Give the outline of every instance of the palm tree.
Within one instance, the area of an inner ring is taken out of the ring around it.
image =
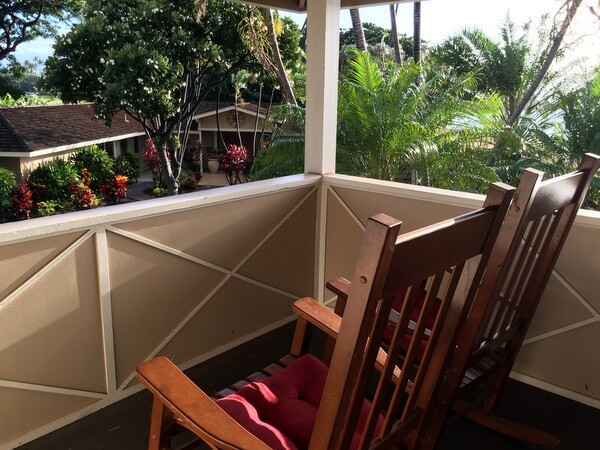
[[[413,5],[413,58],[416,63],[421,63],[421,5],[420,1],[416,1]]]
[[[364,32],[363,26],[360,17],[359,8],[350,9],[350,13],[355,41],[356,47],[358,49],[361,51],[367,51],[367,45],[365,37]]]
[[[539,140],[539,147],[547,149],[536,158],[530,161],[530,165],[545,171],[550,175],[557,175],[569,172],[575,169],[583,156],[586,152],[600,153],[600,69],[596,69],[593,77],[581,86],[567,92],[559,91],[556,96],[556,106],[560,112],[561,124],[549,132],[546,130],[538,129],[535,137]],[[588,192],[583,208],[600,210],[600,176],[596,175]]]
[[[400,48],[399,38],[397,28],[397,14],[398,4],[390,4],[389,7],[390,13],[391,29],[390,38],[392,46],[394,50],[394,59],[397,64],[402,64],[402,56]]]
[[[583,0],[566,0],[562,7],[566,9],[565,17],[561,25],[558,29],[547,52],[546,56],[538,72],[525,92],[523,96],[515,107],[511,115],[506,119],[506,126],[512,126],[525,109],[531,99],[539,88],[551,65],[557,55],[565,35],[582,1]]]
[[[431,56],[436,63],[454,69],[459,75],[479,68],[481,78],[480,89],[484,92],[497,92],[501,94],[503,99],[503,115],[505,119],[511,115],[523,91],[524,79],[528,78],[528,68],[535,64],[535,59],[530,57],[532,52],[527,33],[518,36],[516,26],[508,16],[501,28],[501,42],[496,42],[479,29],[465,29],[459,34],[449,38],[431,52]]]
[[[253,54],[264,67],[271,74],[278,80],[281,91],[282,98],[282,102],[296,105],[297,103],[289,76],[284,65],[277,38],[278,32],[277,33],[279,19],[278,15],[274,16],[272,10],[268,8],[252,8],[250,12],[245,19],[240,25],[239,29],[244,41]]]
[[[379,179],[398,181],[409,171],[415,170],[431,185],[458,189],[479,190],[481,185],[497,179],[493,171],[485,167],[486,152],[482,151],[468,151],[482,142],[480,133],[484,122],[482,118],[498,108],[500,99],[495,95],[464,101],[464,90],[473,90],[476,85],[476,79],[473,73],[464,74],[457,78],[447,78],[444,73],[433,73],[413,62],[397,65],[382,66],[376,59],[366,53],[355,51],[354,58],[350,60],[347,78],[341,81],[339,89],[338,117],[338,172]],[[470,167],[471,179],[462,176],[466,165]],[[417,83],[420,76],[422,81]]]
[[[295,105],[287,104],[273,107],[267,119],[274,130],[268,147],[257,153],[249,178],[253,181],[301,173],[304,169],[304,152],[305,142],[304,135],[305,109]]]
[[[523,168],[532,164],[543,150],[537,138],[541,131],[550,130],[557,121],[556,112],[549,100],[555,92],[558,76],[555,72],[547,71],[540,83],[519,115],[515,115],[519,102],[538,75],[546,57],[544,45],[535,47],[529,37],[530,24],[524,24],[521,34],[508,15],[501,29],[501,41],[497,42],[488,37],[480,29],[464,30],[458,35],[453,36],[430,52],[431,59],[443,67],[450,67],[459,74],[478,68],[480,75],[479,91],[488,93],[497,92],[502,96],[502,108],[491,117],[490,135],[493,144],[488,163],[493,166],[502,180],[510,184],[518,182]],[[519,118],[508,126],[510,116]],[[540,33],[539,42],[545,42],[544,35]]]

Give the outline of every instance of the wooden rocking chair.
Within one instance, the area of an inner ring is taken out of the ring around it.
[[[452,344],[466,299],[474,295],[483,272],[480,268],[489,256],[514,191],[511,187],[498,184],[492,186],[482,209],[415,231],[398,236],[401,223],[383,214],[369,219],[347,300],[343,318],[311,298],[299,299],[292,308],[298,317],[290,354],[281,360],[278,366],[268,368],[266,378],[232,387],[236,392],[216,401],[203,392],[166,358],[160,357],[138,365],[137,376],[154,395],[149,449],[169,449],[173,427],[179,425],[193,432],[212,448],[247,448],[252,449],[285,448],[338,449],[371,448],[419,448],[426,412],[439,390]],[[381,350],[380,343],[387,325],[394,295],[399,290],[406,292],[405,307],[399,312],[398,322],[387,353]],[[322,330],[334,344],[322,361],[307,352],[309,337],[316,328]],[[423,319],[410,326],[410,312],[424,281],[436,295],[428,295],[423,302]],[[427,344],[416,365],[420,345],[416,339],[403,357],[399,358],[399,349],[407,332],[420,339],[427,335]],[[439,300],[437,319],[430,330],[426,326],[427,313],[438,296]],[[478,257],[482,263],[475,262],[476,277],[467,277],[465,267]]]
[[[493,415],[492,411],[512,368],[533,316],[566,238],[600,162],[600,157],[590,154],[585,155],[576,172],[542,182],[543,173],[532,169],[526,170],[518,187],[511,206],[487,265],[481,286],[461,325],[455,352],[439,397],[434,401],[436,406],[426,411],[428,428],[425,432],[423,448],[433,449],[452,407],[457,413],[451,422],[465,415],[480,424],[505,434],[530,443],[552,447],[561,443],[556,437],[536,429],[509,421]],[[343,315],[350,281],[335,278],[328,283],[328,288],[338,295],[336,314]],[[411,315],[413,321],[422,314],[421,302],[428,291],[422,288]],[[434,305],[429,315],[429,327],[436,319],[438,304]],[[394,300],[393,309],[402,308],[404,292]],[[412,337],[406,336],[402,353],[411,342]],[[392,322],[384,336],[388,338],[394,330]],[[390,319],[395,323],[394,310]],[[421,341],[422,349],[426,341]]]
[[[532,319],[568,234],[593,178],[600,165],[600,156],[586,154],[575,172],[541,182],[543,173],[532,170],[525,171],[489,261],[481,286],[458,339],[457,347],[439,398],[438,411],[432,411],[428,433],[431,442],[423,448],[433,448],[447,415],[443,405],[451,405],[458,414],[451,420],[464,415],[480,424],[502,433],[530,443],[551,447],[560,445],[559,439],[545,432],[495,416],[492,412],[511,371]]]

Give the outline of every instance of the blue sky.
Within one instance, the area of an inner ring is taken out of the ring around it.
[[[516,24],[521,24],[530,19],[535,21],[545,13],[554,16],[564,0],[432,0],[422,2],[422,39],[434,44],[464,28],[480,27],[490,36],[496,36],[508,12]],[[600,21],[589,12],[589,7],[598,5],[597,0],[585,0],[577,13],[575,26],[571,27],[573,32],[582,38],[577,48],[578,55],[588,57],[591,66],[600,65]],[[45,60],[52,52],[52,40],[37,40],[20,46],[15,54],[20,61],[31,60],[35,57]],[[362,22],[371,22],[385,28],[390,28],[389,10],[388,5],[368,8],[360,8]],[[412,35],[412,4],[400,4],[397,21],[399,33]],[[343,28],[351,28],[349,11],[342,11],[339,25]],[[304,15],[292,15],[297,22],[303,23]]]

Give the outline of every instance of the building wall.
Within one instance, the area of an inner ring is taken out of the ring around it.
[[[29,173],[39,165],[57,158],[67,158],[79,149],[69,149],[39,156],[27,157],[0,157],[0,166],[4,167],[14,172],[18,182],[24,181]],[[145,140],[145,136],[140,136],[117,141],[113,141],[97,144],[108,152],[112,157],[118,157],[124,148],[132,152],[140,155],[144,148]]]

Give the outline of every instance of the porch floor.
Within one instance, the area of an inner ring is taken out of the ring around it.
[[[127,450],[147,448],[147,444],[151,406],[151,395],[144,390],[102,410],[88,416],[32,442],[19,447],[14,450]],[[600,422],[600,410],[555,395],[510,379],[497,409],[498,415],[553,433],[562,440],[559,450],[591,450],[600,448],[600,434],[597,429]],[[264,367],[288,350],[293,328],[290,324],[253,340],[190,369],[186,373],[207,392],[213,393],[241,379],[252,369]],[[465,419],[461,419],[447,428],[438,446],[437,450],[462,450],[473,449],[498,450],[514,450],[538,448],[491,431]]]

